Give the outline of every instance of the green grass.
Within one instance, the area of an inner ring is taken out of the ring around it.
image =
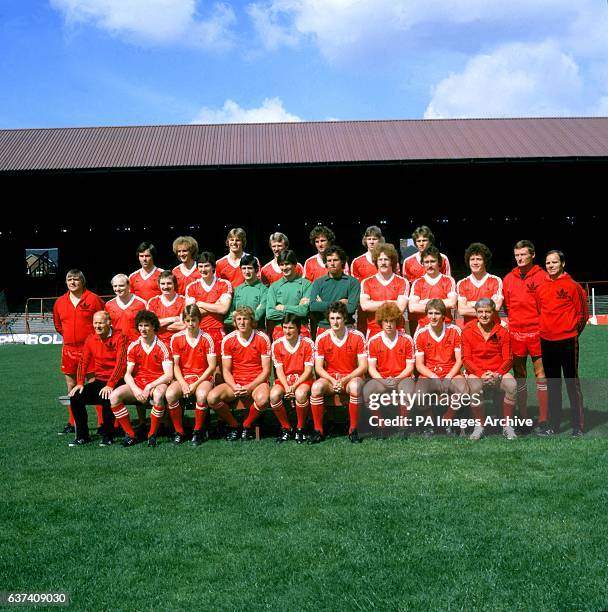
[[[608,608],[608,522],[608,440],[598,435],[581,440],[521,438],[511,443],[495,435],[477,443],[443,438],[375,441],[353,446],[341,437],[317,446],[277,445],[270,439],[244,444],[212,441],[198,448],[161,443],[158,448],[68,448],[66,438],[55,435],[66,417],[55,399],[63,392],[56,347],[1,347],[3,418],[0,464],[4,489],[1,507],[0,590],[69,592],[73,609],[161,610],[198,609],[225,610],[598,610]],[[606,378],[607,329],[594,328],[583,334],[582,376]],[[600,416],[606,412],[605,399],[589,407]],[[33,373],[19,376],[26,364]]]

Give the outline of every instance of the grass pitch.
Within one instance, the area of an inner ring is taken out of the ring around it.
[[[1,465],[4,488],[1,508],[0,591],[69,592],[73,610],[179,610],[189,608],[220,610],[599,610],[608,608],[608,525],[608,440],[601,435],[608,412],[604,398],[590,405],[597,425],[583,440],[522,438],[509,442],[496,435],[476,443],[446,438],[375,441],[353,446],[341,437],[316,446],[276,445],[272,439],[249,443],[211,441],[198,448],[161,443],[158,448],[68,448],[66,437],[56,436],[66,417],[56,398],[64,392],[57,347],[0,347],[3,415]],[[581,375],[606,379],[607,328],[589,328],[582,337]]]

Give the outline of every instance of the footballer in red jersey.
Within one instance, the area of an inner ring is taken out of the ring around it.
[[[198,270],[197,261],[199,250],[198,243],[192,236],[180,236],[174,240],[172,247],[175,255],[180,262],[180,264],[174,267],[172,271],[177,279],[177,285],[176,292],[184,296],[187,285],[199,279],[201,274]]]
[[[422,257],[423,252],[429,247],[434,245],[435,241],[435,237],[428,226],[420,226],[413,232],[412,236],[418,252],[408,257],[403,261],[402,270],[402,275],[411,283],[425,274],[426,270],[423,264]],[[447,276],[451,276],[451,269],[449,260],[445,254],[440,253],[440,272]]]
[[[376,246],[385,242],[384,237],[379,227],[375,226],[371,226],[366,229],[362,239],[363,246],[366,247],[366,252],[352,260],[351,267],[351,275],[361,282],[366,278],[375,275],[377,271],[377,267],[374,260],[374,250]]]
[[[231,284],[233,289],[243,283],[244,281],[240,265],[241,258],[245,254],[244,249],[246,245],[246,232],[241,228],[232,228],[227,235],[226,244],[229,250],[228,254],[217,261],[216,268],[216,274],[218,278],[228,280]],[[257,272],[258,279],[261,277],[259,272],[261,266],[259,261],[256,256],[258,274]]]
[[[115,417],[119,422],[126,435],[122,445],[126,447],[135,445],[135,436],[125,404],[131,402],[148,403],[152,404],[150,429],[148,433],[148,447],[155,447],[158,427],[164,415],[165,393],[173,377],[173,363],[168,347],[155,335],[160,326],[157,315],[149,311],[143,310],[138,312],[135,318],[135,324],[140,334],[138,340],[131,343],[127,350],[127,368],[124,378],[125,384],[114,389],[110,396],[111,407]]]
[[[481,243],[473,243],[466,249],[464,259],[471,272],[469,276],[459,281],[456,286],[458,297],[458,312],[463,316],[465,325],[470,322],[477,320],[475,305],[480,298],[489,298],[495,303],[495,322],[500,323],[499,311],[503,303],[502,286],[502,281],[499,277],[489,274],[487,270],[491,263],[492,255],[487,246]]]
[[[364,389],[365,402],[369,407],[371,395],[389,392],[393,390],[402,391],[399,397],[404,398],[408,394],[413,395],[415,388],[415,382],[413,376],[415,361],[415,352],[412,338],[397,328],[402,322],[402,312],[395,302],[385,302],[375,311],[375,319],[381,330],[370,338],[368,342],[368,371],[370,378],[365,384]],[[399,399],[400,417],[406,417],[410,407],[407,402]]]
[[[165,270],[159,274],[159,286],[161,294],[150,299],[147,305],[147,309],[153,312],[158,316],[160,324],[160,328],[157,335],[164,342],[168,344],[173,334],[185,329],[181,316],[186,304],[186,298],[176,292],[177,279],[171,271]]]
[[[398,254],[394,246],[389,243],[378,244],[374,253],[374,262],[378,270],[374,275],[363,280],[361,286],[360,303],[364,320],[363,328],[368,338],[382,330],[375,317],[376,311],[384,304],[388,302],[396,304],[403,315],[407,307],[410,289],[409,282],[401,276],[396,275],[393,271],[396,264],[398,265]],[[404,323],[402,315],[398,328],[403,329]]]
[[[423,393],[462,394],[466,391],[466,382],[461,373],[462,361],[461,332],[460,328],[446,321],[446,307],[442,299],[431,299],[425,307],[428,324],[418,328],[413,339],[416,353],[416,368],[419,374],[418,386]],[[454,411],[460,409],[460,404],[450,402],[449,406],[442,418],[449,420],[454,418]],[[432,416],[435,405],[419,406],[427,417]],[[424,432],[430,435],[434,431],[432,427],[427,427]],[[450,426],[448,433],[453,433]]]
[[[310,338],[300,335],[300,321],[296,314],[288,313],[284,318],[282,325],[283,335],[272,343],[271,354],[275,369],[276,376],[274,385],[270,391],[270,405],[281,425],[282,431],[276,442],[282,442],[295,438],[296,442],[303,443],[305,439],[304,430],[309,407],[310,390],[313,382],[314,354],[314,344]],[[283,403],[283,399],[295,401],[297,424],[295,434],[291,426]]]
[[[99,310],[93,317],[94,333],[89,335],[85,341],[77,375],[77,383],[69,393],[71,406],[76,424],[76,437],[69,446],[81,446],[90,442],[86,405],[90,404],[101,405],[103,416],[100,431],[103,437],[100,446],[108,446],[113,443],[114,427],[114,419],[110,406],[109,398],[114,388],[121,383],[126,369],[126,360],[127,338],[120,332],[114,332],[111,327],[111,318],[105,310]],[[90,372],[95,378],[87,383],[86,376]]]
[[[518,384],[517,389],[517,406],[520,416],[527,419],[527,356],[531,356],[536,382],[536,389],[539,406],[538,428],[540,433],[548,427],[548,402],[547,383],[542,360],[539,327],[539,316],[536,305],[536,290],[547,281],[547,273],[534,263],[535,247],[530,241],[522,240],[514,245],[514,256],[517,266],[503,278],[504,306],[508,316],[508,325],[511,338],[511,348],[513,355],[513,371]]]
[[[428,321],[425,315],[426,306],[431,299],[441,299],[446,307],[445,318],[448,324],[452,319],[452,310],[457,304],[456,284],[453,278],[440,273],[441,255],[436,247],[432,246],[424,251],[422,259],[426,272],[423,276],[412,283],[409,302],[410,320],[410,331],[412,332],[420,325],[424,326]]]
[[[251,403],[248,416],[244,419],[241,439],[248,440],[254,438],[253,427],[262,410],[269,405],[269,379],[271,371],[270,340],[266,334],[255,329],[256,322],[253,310],[248,306],[239,306],[234,312],[233,319],[235,330],[224,338],[221,345],[222,369],[225,382],[214,388],[208,395],[209,406],[222,416],[226,414],[226,403],[241,399]],[[231,428],[226,438],[230,441],[238,440],[238,425],[231,414],[231,420],[224,417]]]
[[[480,394],[492,389],[499,389],[505,393],[503,404],[503,417],[505,421],[503,428],[503,435],[510,440],[517,437],[514,429],[510,421],[513,417],[517,385],[515,379],[510,373],[512,362],[509,333],[501,324],[496,322],[496,306],[492,299],[485,297],[479,299],[475,305],[476,320],[468,323],[462,333],[463,360],[470,394]],[[485,417],[483,401],[471,406],[476,423],[470,439],[479,440],[483,434]]]
[[[117,274],[111,279],[111,284],[116,297],[106,303],[105,310],[109,313],[112,320],[112,326],[115,331],[121,331],[127,338],[131,342],[137,340],[140,335],[137,329],[134,322],[137,312],[146,309],[146,303],[144,300],[130,292],[130,285],[129,278],[123,274]]]
[[[308,279],[311,283],[327,274],[327,269],[325,261],[325,251],[335,243],[335,235],[333,231],[327,227],[318,225],[310,233],[310,239],[311,245],[317,249],[317,253],[306,260],[304,264],[304,277]],[[344,274],[349,274],[349,267],[347,262],[344,268]]]
[[[269,244],[274,256],[272,260],[263,266],[261,270],[261,281],[267,286],[269,286],[283,277],[283,272],[278,260],[280,254],[289,250],[289,241],[286,235],[280,232],[276,232],[270,235]],[[304,273],[303,267],[300,263],[296,263],[294,269],[296,275],[302,277]]]
[[[206,333],[200,330],[201,314],[196,304],[189,304],[185,309],[182,316],[186,329],[173,335],[170,342],[170,348],[174,364],[174,380],[166,391],[166,398],[170,413],[175,411],[174,423],[178,422],[174,439],[175,444],[181,443],[184,438],[184,432],[181,416],[180,398],[194,397],[196,402],[195,407],[195,422],[192,439],[192,445],[197,446],[207,440],[205,420],[208,413],[207,398],[209,392],[213,387],[213,377],[217,364],[216,352],[212,338]]]
[[[60,368],[65,377],[66,385],[68,394],[76,384],[76,376],[85,341],[88,335],[93,332],[93,317],[95,312],[104,309],[104,302],[97,295],[86,289],[86,283],[84,275],[80,270],[72,269],[66,273],[66,284],[68,291],[57,299],[53,308],[53,318],[55,329],[63,338],[62,356]],[[68,423],[60,434],[69,434],[75,432],[73,414],[68,409]]]
[[[137,249],[137,253],[141,268],[129,275],[130,286],[131,292],[141,298],[147,303],[153,296],[160,294],[158,279],[162,269],[156,267],[154,261],[156,254],[156,249],[153,244],[146,242],[142,242]]]
[[[311,407],[315,430],[308,440],[309,444],[316,444],[324,439],[323,421],[324,409],[324,395],[348,394],[349,428],[349,438],[353,443],[360,442],[358,431],[359,402],[363,379],[368,367],[364,336],[360,331],[346,328],[346,322],[349,315],[346,305],[341,302],[333,302],[329,307],[327,312],[330,328],[317,336],[315,344],[315,368],[318,378],[313,384],[311,395]]]
[[[215,273],[216,268],[215,257],[211,252],[205,251],[198,256],[198,267],[201,275],[200,279],[188,285],[186,292],[186,303],[196,303],[202,315],[200,326],[202,330],[208,333],[212,338],[216,347],[220,347],[224,334],[224,317],[228,313],[232,299],[233,288],[229,281],[217,277]]]

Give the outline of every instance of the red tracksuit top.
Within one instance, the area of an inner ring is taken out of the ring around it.
[[[564,272],[560,277],[555,280],[548,279],[536,292],[536,300],[538,311],[540,315],[540,337],[546,340],[555,341],[567,339],[578,335],[583,331],[589,316],[588,311],[586,294],[582,287],[576,282],[572,278],[569,274]]]
[[[113,388],[126,372],[126,354],[128,339],[119,331],[113,331],[105,340],[95,333],[89,335],[85,342],[82,357],[79,363],[77,374],[77,384],[83,385],[86,373],[94,372],[96,380],[107,381],[107,387]]]
[[[509,331],[496,322],[487,341],[483,336],[476,320],[468,323],[462,333],[462,339],[463,361],[467,374],[472,374],[479,377],[488,371],[497,372],[502,375],[506,374],[511,369],[512,363],[511,349]]]
[[[85,289],[76,307],[71,303],[69,291],[57,299],[53,308],[53,313],[54,325],[57,332],[63,336],[63,341],[65,345],[82,345],[85,341],[88,335],[93,332],[93,327],[92,322],[95,312],[104,310],[105,305],[101,298],[89,290]]]
[[[548,274],[537,265],[534,265],[522,279],[519,268],[515,268],[504,277],[503,284],[504,305],[507,311],[510,330],[529,333],[538,332],[539,328],[539,319],[535,296],[537,289],[547,281]]]

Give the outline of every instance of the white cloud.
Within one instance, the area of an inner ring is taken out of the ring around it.
[[[461,73],[451,75],[439,82],[434,88],[431,100],[424,114],[425,118],[476,117],[557,116],[579,114],[583,88],[578,66],[573,58],[565,53],[552,41],[539,44],[510,44],[498,48],[489,54],[479,55],[469,60]]]
[[[298,33],[292,28],[281,23],[281,13],[274,6],[264,6],[257,4],[250,4],[246,10],[253,22],[254,28],[258,35],[262,43],[263,47],[269,50],[275,50],[282,46],[294,46],[298,44],[299,38]]]
[[[52,6],[63,13],[68,24],[90,24],[116,35],[120,35],[140,41],[165,44],[179,42],[211,49],[223,49],[232,45],[232,36],[230,29],[236,19],[232,8],[222,3],[215,3],[211,8],[211,15],[206,19],[197,19],[197,0],[49,0]]]
[[[263,123],[296,122],[303,121],[300,117],[287,112],[284,107],[281,99],[277,97],[264,99],[261,106],[257,108],[245,109],[232,100],[227,99],[221,109],[213,109],[206,107],[202,108],[191,123],[196,124],[215,124],[238,123]]]

